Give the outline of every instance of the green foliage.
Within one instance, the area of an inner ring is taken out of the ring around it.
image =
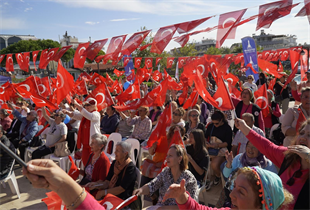
[[[206,52],[206,54],[213,55],[217,55],[221,54],[221,50],[217,48],[212,46],[213,47],[208,48]]]
[[[96,59],[96,57],[100,56],[101,55],[105,55],[105,52],[101,50],[100,50],[97,55],[94,60]],[[91,59],[86,58],[86,62],[88,63],[92,63],[94,61],[89,60]]]
[[[70,48],[70,49],[66,51],[66,52],[61,58],[62,61],[67,62],[68,62],[74,57],[75,51],[74,49]]]
[[[188,57],[195,56],[196,56],[198,52],[195,48],[195,44],[193,43],[188,43],[182,48],[174,48],[172,51],[173,58],[174,57],[183,57],[190,56]]]

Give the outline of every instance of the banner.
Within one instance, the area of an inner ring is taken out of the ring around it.
[[[124,55],[123,59],[124,59],[125,61],[126,57],[130,57],[130,59],[126,66],[124,67],[125,71],[125,75],[128,76],[133,72],[130,70],[134,69],[132,56],[130,55]]]
[[[249,63],[251,63],[253,68],[257,72],[259,71],[258,67],[257,58],[257,54],[256,45],[254,39],[251,37],[245,37],[240,40],[242,40],[242,44],[244,57],[244,66],[245,66]],[[256,75],[251,69],[252,68],[248,68],[248,69],[246,72],[246,76],[251,75],[253,75],[256,82],[259,78],[258,72]]]

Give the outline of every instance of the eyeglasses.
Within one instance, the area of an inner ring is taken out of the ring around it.
[[[198,117],[200,115],[196,114],[194,115],[189,115],[192,117]]]
[[[252,78],[250,77],[246,79],[251,79],[252,81]]]
[[[145,110],[137,110],[140,112],[147,111]]]
[[[173,112],[173,115],[176,116],[182,116],[182,115],[175,112]]]
[[[84,107],[92,106],[91,105],[91,104],[85,104]]]
[[[301,168],[299,169],[296,171],[295,171],[293,175],[286,183],[288,186],[292,186],[295,182],[295,178],[300,178],[302,175]]]

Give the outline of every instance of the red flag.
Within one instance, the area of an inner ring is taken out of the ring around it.
[[[199,25],[211,18],[212,17],[208,17],[204,18],[191,21],[180,23],[176,25],[178,26],[177,29],[178,33],[180,34],[188,32],[195,28]]]
[[[14,65],[13,61],[12,54],[7,54],[6,61],[6,70],[9,72],[15,71],[14,70],[13,64]]]
[[[156,99],[153,102],[153,106],[163,106],[165,102],[166,98],[166,94],[168,89],[168,82],[169,84],[168,78],[164,80],[161,83],[149,93],[147,97],[150,98],[150,97]]]
[[[167,68],[171,68],[174,61],[174,57],[168,57],[167,60]]]
[[[127,76],[127,80],[129,81],[134,80],[135,76],[135,73],[133,69],[132,68],[132,73],[131,74]]]
[[[83,54],[86,52],[86,48],[88,48],[89,44],[89,42],[85,42],[87,43],[80,43],[77,48],[75,52],[74,59],[74,68],[83,68],[84,66],[85,61],[86,59],[86,55]]]
[[[228,83],[228,84],[230,95],[236,98],[240,98],[241,94],[241,93],[237,88],[232,85],[233,84]]]
[[[303,123],[304,122],[307,120],[303,112],[299,107],[298,109],[299,115],[297,120],[296,127],[296,132],[298,133],[300,127]]]
[[[105,108],[114,104],[114,103],[109,90],[106,84],[104,83],[102,84],[100,84],[95,90],[94,89],[90,95],[92,97],[96,99],[97,101],[97,105],[98,111],[100,111]]]
[[[123,88],[122,84],[117,81],[119,80],[115,80],[114,83],[111,88],[109,87],[110,92],[116,91],[116,94],[121,94],[123,92]]]
[[[126,71],[120,71],[116,69],[113,70],[115,71],[113,71],[116,76],[118,77],[122,76],[125,72]]]
[[[307,49],[303,49],[304,53],[304,55],[301,55],[300,58],[300,67],[301,77],[301,81],[307,81],[306,73],[308,70],[308,61],[307,63],[308,55],[308,51]]]
[[[220,15],[218,24],[219,26],[217,34],[216,48],[220,48],[225,40],[226,39],[234,39],[237,25],[241,19],[243,15],[246,11],[248,9],[244,9],[242,10],[236,11],[223,14]]]
[[[37,89],[36,80],[33,75],[29,77],[24,81],[14,85],[15,87],[19,87],[22,88],[31,93],[39,94],[38,90]]]
[[[11,100],[11,99],[15,94],[16,92],[13,85],[8,81],[1,86],[0,87],[0,104],[4,104],[7,101]]]
[[[123,200],[114,195],[108,193],[104,198],[103,200],[99,201],[99,202],[105,209],[114,210],[123,202]]]
[[[87,84],[86,86],[86,82],[85,80],[81,80],[77,82],[76,81],[75,86],[73,90],[74,92],[80,95],[87,95],[88,93]]]
[[[60,49],[54,57],[53,60],[57,62],[60,58],[61,60],[61,58],[66,52],[68,50],[73,46],[71,45],[67,46],[65,46]]]
[[[290,50],[290,54],[291,66],[292,71],[290,75],[288,77],[286,81],[286,82],[282,88],[281,93],[283,90],[287,85],[288,84],[292,81],[295,76],[296,72],[297,74],[298,68],[298,64],[300,56],[300,53],[297,52],[293,50]]]
[[[179,90],[183,89],[183,87],[182,83],[178,84],[175,79],[173,79],[169,74],[168,79],[168,88],[171,90]]]
[[[148,43],[150,44],[147,44],[138,48],[140,49],[138,50],[142,51],[146,49],[147,48],[152,45],[152,43]]]
[[[5,56],[5,54],[1,54],[3,55],[0,55],[0,65]]]
[[[94,60],[97,55],[99,52],[104,46],[108,40],[109,39],[101,39],[103,40],[98,40],[96,41],[87,48],[82,55],[85,56],[91,60]]]
[[[173,40],[175,41],[181,45],[181,47],[183,47],[188,43],[190,36],[189,34],[186,34],[179,37],[177,37]]]
[[[106,73],[106,76],[105,81],[108,86],[112,86],[114,82],[112,78],[110,77],[108,73]]]
[[[228,82],[233,86],[235,86],[239,80],[239,78],[231,73],[230,73],[226,75],[225,74],[224,79]]]
[[[288,59],[289,55],[289,49],[284,49],[280,57],[281,61],[286,61]]]
[[[283,75],[278,72],[278,68],[277,65],[276,65],[265,60],[264,60],[258,58],[257,57],[258,65],[262,70],[263,71],[274,76],[278,78],[281,78]]]
[[[57,82],[55,94],[57,97],[56,103],[59,104],[74,87],[74,81],[73,77],[61,64],[60,60],[58,61],[57,76]]]
[[[21,70],[26,71],[24,72],[28,72],[29,66],[29,59],[27,64],[27,62],[24,54],[20,53],[16,53],[15,55],[17,63],[19,64]],[[29,52],[28,53],[29,55]]]
[[[230,94],[225,83],[223,79],[223,77],[220,77],[217,84],[218,86],[218,88],[216,92],[213,96],[214,100],[219,104],[215,107],[217,108],[224,111],[225,110],[231,110],[235,109],[235,108],[233,104],[231,99]]]
[[[278,69],[276,70],[280,73],[283,72],[283,66],[280,60],[279,62]]]
[[[268,100],[267,89],[266,84],[263,84],[258,90],[254,92],[254,95],[256,99],[255,104],[259,106],[261,109],[264,117],[267,117],[270,113],[270,111],[268,105]]]
[[[258,30],[261,28],[268,28],[271,26],[272,22],[289,14],[292,8],[298,5],[299,4],[292,5],[292,1],[288,1],[282,0],[284,1],[279,1],[266,4],[262,5],[260,5],[259,9],[259,13],[256,30]]]
[[[137,79],[133,84],[128,87],[123,93],[115,97],[118,101],[126,102],[127,101],[136,99],[141,98],[140,91],[140,87],[139,82]]]
[[[44,125],[46,121],[46,120],[43,116],[42,111],[42,107],[37,107],[36,105],[35,110],[37,112],[38,118],[38,124],[40,125]],[[50,115],[49,111],[46,112],[48,116]],[[48,122],[47,125],[49,125]],[[36,136],[38,136],[37,133]]]
[[[132,57],[127,57],[129,56],[125,57],[124,55],[124,67],[126,67],[129,62],[131,58]]]
[[[43,198],[42,201],[47,205],[47,209],[50,210],[62,209],[62,199],[53,191],[49,192],[48,192],[45,194],[49,197],[45,198]],[[65,207],[64,209],[66,209]]]
[[[125,43],[122,48],[122,51],[121,51],[123,55],[129,55],[141,44],[146,37],[151,31],[152,30],[146,30],[148,31],[137,32],[130,37]]]
[[[105,78],[97,73],[94,73],[89,82],[89,84],[95,84],[93,85],[97,86],[104,83],[106,80]]]
[[[38,54],[40,51],[41,50],[36,50],[38,51],[33,51],[32,54],[33,58],[33,62],[35,69],[36,72],[37,70],[36,65],[36,61]]]
[[[77,179],[79,175],[79,171],[71,156],[70,155],[68,156],[71,163],[71,166],[68,172],[68,175],[74,180],[76,180]]]
[[[273,89],[276,82],[277,78],[275,78],[271,80],[269,84],[268,89],[273,91],[274,93],[274,90]]]
[[[91,80],[92,77],[86,72],[82,72],[79,76],[77,80],[77,81],[84,80],[87,82]]]
[[[135,67],[136,69],[140,68],[141,63],[142,59],[141,57],[136,57],[135,60]]]
[[[171,125],[172,119],[172,107],[170,102],[169,105],[167,105],[162,113],[159,118],[158,122],[152,132],[147,142],[147,146],[150,147],[163,136],[166,136],[166,128]]]
[[[175,144],[180,145],[185,149],[185,147],[180,131],[174,131],[174,136],[173,134],[172,139],[169,146],[168,145],[168,150],[171,146],[171,145]]]
[[[154,80],[158,82],[162,80],[162,73],[161,73],[157,70],[153,72],[152,77]]]
[[[177,29],[177,26],[175,25],[170,25],[172,26],[168,26],[160,28],[155,35],[153,40],[152,45],[150,52],[153,53],[161,54],[172,38],[174,34]]]
[[[196,106],[196,104],[198,100],[199,95],[197,91],[193,91],[189,97],[187,99],[183,106],[184,109],[187,110],[185,109],[192,108],[195,104]]]
[[[107,50],[105,59],[116,60],[118,57],[119,53],[120,53],[125,40],[127,35],[120,35],[122,36],[118,36],[114,37],[111,39]]]
[[[55,56],[59,48],[58,46],[57,48],[53,48],[48,51],[43,50],[41,53],[40,61],[39,66],[40,69],[46,69],[46,68],[49,63]]]
[[[300,16],[307,16],[307,17],[310,25],[310,0],[304,0],[305,4],[303,8],[302,6],[302,8],[297,14],[295,17]]]
[[[178,60],[178,68],[183,68],[183,67],[185,63],[185,61],[187,57],[179,57]]]
[[[146,68],[152,68],[153,66],[153,58],[145,58],[145,60],[144,60]]]
[[[157,66],[159,62],[162,58],[163,57],[156,57],[155,67],[156,66]]]

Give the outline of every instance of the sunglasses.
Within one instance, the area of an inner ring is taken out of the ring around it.
[[[302,176],[301,167],[299,170],[295,171],[293,175],[286,183],[288,186],[292,186],[295,182],[295,178],[300,178]]]
[[[175,112],[173,112],[173,115],[176,116],[182,116],[182,115]]]
[[[56,117],[57,117],[61,116],[58,114],[53,115]]]
[[[200,115],[196,114],[194,115],[189,115],[192,117],[198,117]]]
[[[92,106],[91,105],[91,104],[85,104],[84,107]]]

